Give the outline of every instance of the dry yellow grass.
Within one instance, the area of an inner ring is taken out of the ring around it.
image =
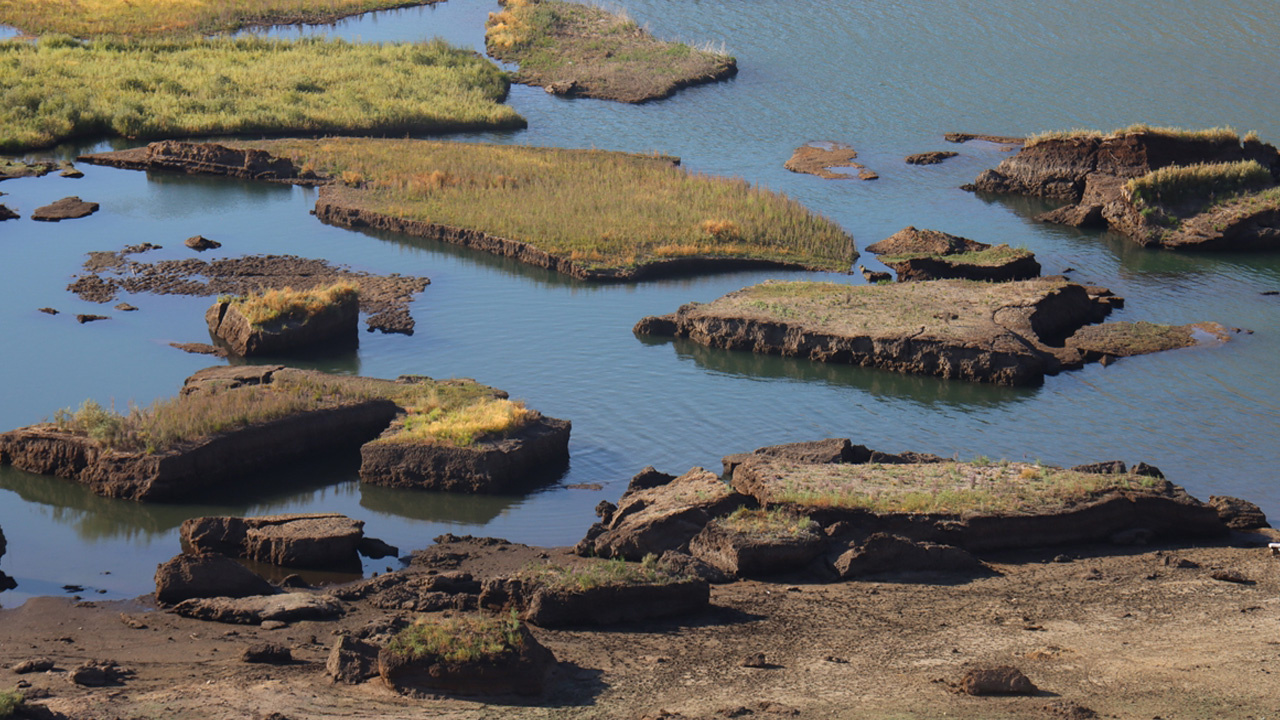
[[[330,22],[342,17],[374,10],[427,4],[436,0],[0,0],[0,23],[11,25],[33,35],[63,33],[82,38],[103,35],[139,36],[204,34],[233,31],[246,26]]]
[[[350,281],[341,281],[332,285],[303,290],[294,290],[290,287],[266,290],[239,298],[231,298],[232,302],[252,325],[261,326],[277,320],[305,320],[337,305],[356,302],[358,298],[358,286]]]
[[[535,412],[525,407],[523,402],[515,402],[505,399],[483,398],[466,406],[456,407],[439,406],[411,408],[404,420],[401,430],[386,440],[390,442],[430,442],[439,441],[465,447],[486,436],[505,435],[522,427],[537,416]]]

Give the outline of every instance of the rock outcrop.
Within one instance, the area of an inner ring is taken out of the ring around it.
[[[238,597],[219,596],[187,599],[171,608],[174,613],[190,618],[214,622],[257,625],[267,621],[286,623],[307,620],[321,620],[337,617],[345,612],[345,607],[340,601],[330,596],[299,592],[281,594]]]
[[[540,695],[556,662],[553,653],[535,639],[524,624],[515,629],[514,646],[470,660],[452,660],[433,653],[415,656],[392,645],[382,648],[378,658],[379,673],[386,685],[399,692],[421,692],[466,695]]]
[[[48,205],[36,208],[31,215],[32,220],[41,221],[56,222],[67,219],[75,219],[85,217],[99,210],[99,204],[95,202],[86,202],[75,196],[69,196]]]
[[[804,568],[820,554],[826,545],[826,539],[817,525],[805,518],[785,518],[780,521],[763,512],[763,520],[755,523],[732,522],[732,517],[712,519],[690,542],[689,549],[691,555],[731,576],[744,577],[765,576]]]
[[[867,247],[868,251],[880,255],[879,259],[897,273],[899,283],[953,278],[995,282],[1023,280],[1039,277],[1041,269],[1032,252],[1022,249],[1013,249],[1006,245],[995,246],[933,230],[919,230],[910,226],[888,238]]]
[[[0,204],[0,221],[20,218],[19,214],[9,208],[3,204]]]
[[[151,143],[141,148],[82,156],[77,160],[93,164],[139,170],[163,170],[199,174],[208,174],[258,180],[293,182],[319,180],[318,176],[300,171],[291,160],[274,156],[262,150],[233,148],[213,143],[195,143],[168,140]]]
[[[358,342],[359,293],[348,293],[318,312],[302,317],[283,316],[261,325],[252,322],[242,313],[240,303],[230,299],[217,301],[206,313],[205,317],[211,336],[231,353],[240,357],[265,356],[280,356],[321,345],[353,348]]]
[[[958,155],[959,153],[952,151],[931,151],[927,152],[909,155],[905,159],[906,164],[921,165],[927,165],[938,164]]]
[[[368,539],[364,537],[363,522],[338,513],[311,513],[248,517],[212,516],[188,519],[181,525],[180,534],[184,546],[194,553],[217,553],[285,567],[330,570],[342,572],[359,572],[361,566],[358,551]]]
[[[554,627],[615,624],[686,615],[706,609],[710,596],[709,584],[704,580],[695,578],[664,578],[658,581],[609,584],[586,587],[567,585],[551,585],[517,577],[499,579],[486,583],[479,597],[479,606],[493,610],[516,609],[522,620],[541,627]]]
[[[1273,191],[1280,176],[1280,150],[1249,136],[1242,141],[1232,133],[1191,133],[1138,128],[1113,134],[1069,134],[1030,142],[1016,155],[1003,161],[996,169],[983,172],[967,189],[987,193],[1032,195],[1066,201],[1070,204],[1039,217],[1044,221],[1083,227],[1111,228],[1146,246],[1210,250],[1280,248],[1280,193]],[[1253,161],[1266,173],[1240,187],[1218,187],[1215,180],[1197,179],[1200,190],[1174,200],[1139,197],[1131,182],[1168,169],[1218,166]]]

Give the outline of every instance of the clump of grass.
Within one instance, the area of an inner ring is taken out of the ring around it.
[[[599,587],[642,585],[664,585],[685,580],[685,576],[673,573],[660,562],[655,554],[648,554],[638,563],[625,561],[621,559],[598,560],[572,566],[567,566],[552,564],[530,565],[520,571],[518,578],[552,589],[583,591]]]
[[[517,82],[540,85],[572,81],[577,95],[634,102],[666,97],[684,84],[709,81],[736,71],[735,60],[726,54],[681,43],[657,40],[624,13],[613,14],[598,7],[554,0],[505,0],[501,13],[491,13],[486,23],[486,46],[490,56],[520,65]]]
[[[290,287],[265,290],[229,300],[252,325],[259,327],[278,321],[305,321],[335,307],[358,301],[358,286],[351,281],[340,281],[333,284],[305,290],[294,290]]]
[[[6,691],[0,691],[0,720],[4,720],[13,717],[17,711],[21,709],[24,703],[24,696],[17,689]]]
[[[1128,181],[1125,188],[1138,206],[1154,206],[1178,207],[1191,204],[1199,208],[1274,184],[1271,172],[1254,160],[1236,162],[1163,167]]]
[[[127,413],[119,413],[92,400],[86,401],[79,410],[61,410],[54,414],[53,423],[62,430],[88,436],[110,450],[160,452],[194,441],[299,413],[382,399],[390,400],[411,413],[460,410],[493,398],[494,389],[469,381],[434,381],[396,382],[355,377],[329,376],[304,371],[284,370],[274,373],[272,383],[208,392],[201,392],[158,400],[144,407],[131,406]]]
[[[987,514],[1031,514],[1078,502],[1112,489],[1145,489],[1154,487],[1158,481],[1147,476],[1091,474],[1026,463],[973,463],[945,462],[914,465],[884,465],[880,464],[808,466],[791,463],[775,463],[772,469],[776,478],[768,488],[768,502],[814,507],[858,508],[878,512],[919,513],[961,515],[970,513]]]
[[[246,26],[331,22],[342,17],[375,10],[426,4],[423,0],[219,0],[215,2],[195,2],[191,0],[77,0],[71,8],[65,0],[0,0],[0,24],[11,25],[33,35],[63,33],[81,38],[102,35],[144,36],[157,35],[188,35],[235,31]]]
[[[816,525],[810,517],[800,514],[789,508],[752,509],[741,507],[732,513],[713,522],[721,528],[737,534],[760,538],[791,539],[814,532]]]
[[[36,44],[20,41],[0,42],[0,152],[50,146],[69,139],[113,135],[142,139],[220,134],[358,132],[365,133],[474,131],[525,127],[525,120],[500,102],[508,91],[508,79],[493,63],[440,41],[412,44],[359,44],[314,38],[292,41],[245,38],[125,41],[111,38],[84,43],[66,36],[45,36]]]
[[[928,253],[908,253],[893,255],[881,255],[879,259],[886,264],[898,263],[914,259],[927,258],[937,259],[960,264],[987,266],[996,266],[1031,255],[1030,251],[1024,248],[1013,248],[1005,243],[981,250],[966,252],[940,254]]]
[[[525,426],[537,416],[536,412],[525,407],[522,402],[515,402],[505,399],[488,398],[460,407],[437,406],[429,408],[413,408],[405,418],[401,430],[388,438],[387,442],[444,442],[462,447],[470,446],[478,439],[509,434]]]
[[[740,180],[693,174],[673,165],[669,157],[600,151],[397,140],[333,138],[322,140],[279,140],[233,143],[308,163],[333,178],[350,171],[364,178],[361,188],[330,187],[338,201],[382,214],[443,226],[471,229],[530,244],[550,254],[570,259],[586,269],[630,268],[669,257],[756,258],[845,273],[857,255],[850,235],[833,222],[809,211],[794,200]]]
[[[514,612],[504,617],[491,617],[480,615],[467,615],[436,619],[421,618],[399,632],[387,645],[388,650],[411,661],[435,661],[462,663],[490,660],[519,651],[523,646],[521,623]]]
[[[1239,141],[1240,137],[1235,129],[1228,127],[1222,127],[1194,130],[1170,127],[1160,127],[1139,123],[1107,133],[1090,129],[1076,129],[1056,131],[1050,131],[1034,134],[1028,137],[1024,147],[1030,147],[1048,141],[1100,139],[1140,133],[1184,140],[1197,140],[1213,142]]]

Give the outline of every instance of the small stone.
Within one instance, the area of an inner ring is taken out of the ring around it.
[[[92,314],[77,314],[76,317],[78,323],[83,324],[100,320],[111,319],[107,316]]]
[[[121,302],[115,306],[115,309],[125,312],[130,312],[137,311],[138,308],[127,303]]]
[[[246,648],[241,655],[242,661],[248,663],[283,664],[291,663],[293,659],[290,649],[277,643],[259,643]]]
[[[24,674],[36,672],[44,672],[54,668],[54,661],[46,657],[41,657],[27,660],[14,664],[10,669],[16,674]]]
[[[1032,695],[1038,692],[1036,686],[1019,670],[1011,666],[989,666],[970,669],[960,680],[960,690],[969,695],[977,696],[990,695]]]
[[[39,308],[39,311],[51,315],[56,315],[60,312],[56,309],[49,307]]]
[[[287,627],[287,622],[276,620],[265,620],[260,623],[260,628],[268,631],[281,629]]]
[[[1237,571],[1224,569],[1222,570],[1216,570],[1210,573],[1210,577],[1216,580],[1230,583],[1251,585],[1255,583]]]
[[[200,235],[189,237],[184,243],[186,246],[197,251],[201,252],[212,249],[216,249],[221,247],[221,243],[211,240]]]
[[[750,668],[768,668],[772,667],[768,662],[764,653],[757,652],[747,656],[740,664],[741,667]]]
[[[60,176],[64,178],[76,179],[84,177],[84,173],[78,169],[72,168],[67,168],[60,173]]]

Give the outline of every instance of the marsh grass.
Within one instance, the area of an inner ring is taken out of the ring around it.
[[[1163,167],[1128,181],[1124,187],[1139,207],[1150,206],[1184,209],[1191,205],[1196,211],[1229,199],[1273,185],[1275,181],[1270,172],[1255,160],[1237,162]]]
[[[348,172],[363,178],[359,188],[332,188],[347,203],[390,216],[479,231],[526,243],[590,269],[628,268],[674,257],[757,258],[846,273],[856,256],[851,237],[834,222],[810,212],[794,200],[743,181],[689,173],[673,165],[671,157],[601,151],[398,140],[331,138],[322,140],[276,140],[234,143],[241,147],[261,148],[336,178]]]
[[[409,413],[429,414],[438,410],[464,417],[467,408],[494,397],[494,389],[473,382],[460,380],[397,382],[356,377],[328,376],[301,371],[282,370],[275,373],[272,383],[192,394],[158,400],[144,407],[132,406],[124,414],[88,399],[78,410],[64,409],[54,414],[53,423],[62,430],[87,436],[107,448],[122,451],[162,452],[191,442],[299,413],[339,407],[379,399],[391,400]]]
[[[654,554],[648,554],[638,563],[619,559],[597,560],[571,566],[558,565],[550,563],[528,565],[517,574],[520,579],[537,584],[552,590],[583,591],[599,587],[608,587],[642,585],[664,585],[689,579],[684,576],[673,573],[662,564]]]
[[[399,632],[387,645],[388,650],[409,660],[415,661],[464,663],[491,660],[519,651],[523,645],[521,623],[514,613],[501,617],[492,617],[480,615],[465,615],[435,619],[421,618]]]
[[[818,466],[778,462],[768,467],[774,476],[767,489],[769,503],[790,503],[805,507],[830,507],[887,512],[959,515],[968,514],[1032,514],[1056,509],[1112,489],[1135,490],[1154,488],[1160,481],[1147,476],[1090,474],[1026,463],[1008,462],[913,464],[909,465],[841,464]]]
[[[438,40],[419,44],[359,44],[314,38],[291,41],[254,38],[122,41],[109,39],[81,42],[66,36],[46,36],[36,44],[19,41],[0,42],[0,142],[0,152],[51,146],[67,139],[116,135],[135,139],[258,133],[424,133],[521,128],[526,121],[502,103],[509,80],[492,62]]]
[[[165,36],[205,34],[234,31],[247,26],[331,22],[345,16],[376,10],[428,4],[422,0],[220,0],[213,2],[194,0],[74,0],[0,0],[0,24],[7,24],[33,35],[61,33],[81,38],[103,35],[138,36]]]
[[[349,281],[340,281],[334,284],[303,290],[294,290],[290,287],[263,290],[229,300],[252,325],[259,327],[278,321],[305,321],[334,307],[358,302],[358,285]]]
[[[405,418],[401,430],[388,438],[386,442],[443,442],[461,447],[471,446],[479,439],[509,434],[525,426],[536,417],[537,413],[525,407],[523,403],[497,398],[485,398],[461,407],[451,407],[441,404],[429,408],[419,407],[411,409]]]
[[[12,717],[22,708],[24,701],[24,697],[18,689],[6,691],[0,691],[0,720],[5,720]]]
[[[1006,244],[1001,244],[982,250],[966,252],[938,254],[934,253],[907,253],[892,255],[881,255],[878,259],[887,264],[901,262],[914,259],[928,258],[961,264],[985,266],[995,266],[1033,255],[1030,251],[1024,248],[1013,248]]]
[[[540,85],[573,80],[579,94],[633,102],[668,96],[679,83],[710,78],[733,66],[733,58],[707,44],[700,48],[683,43],[655,39],[624,12],[614,13],[597,6],[551,0],[506,0],[500,13],[491,13],[486,23],[486,46],[490,56],[520,65],[517,81]]]
[[[1200,140],[1210,142],[1240,141],[1240,136],[1234,128],[1222,127],[1194,130],[1180,128],[1151,126],[1139,123],[1107,133],[1090,129],[1076,129],[1056,131],[1050,131],[1034,134],[1028,137],[1024,146],[1028,148],[1047,141],[1097,139],[1112,138],[1139,133],[1183,140]]]
[[[717,526],[733,533],[759,539],[770,539],[787,540],[810,534],[816,531],[816,524],[807,516],[797,513],[794,509],[788,508],[753,509],[741,507],[729,515],[712,521]]]

